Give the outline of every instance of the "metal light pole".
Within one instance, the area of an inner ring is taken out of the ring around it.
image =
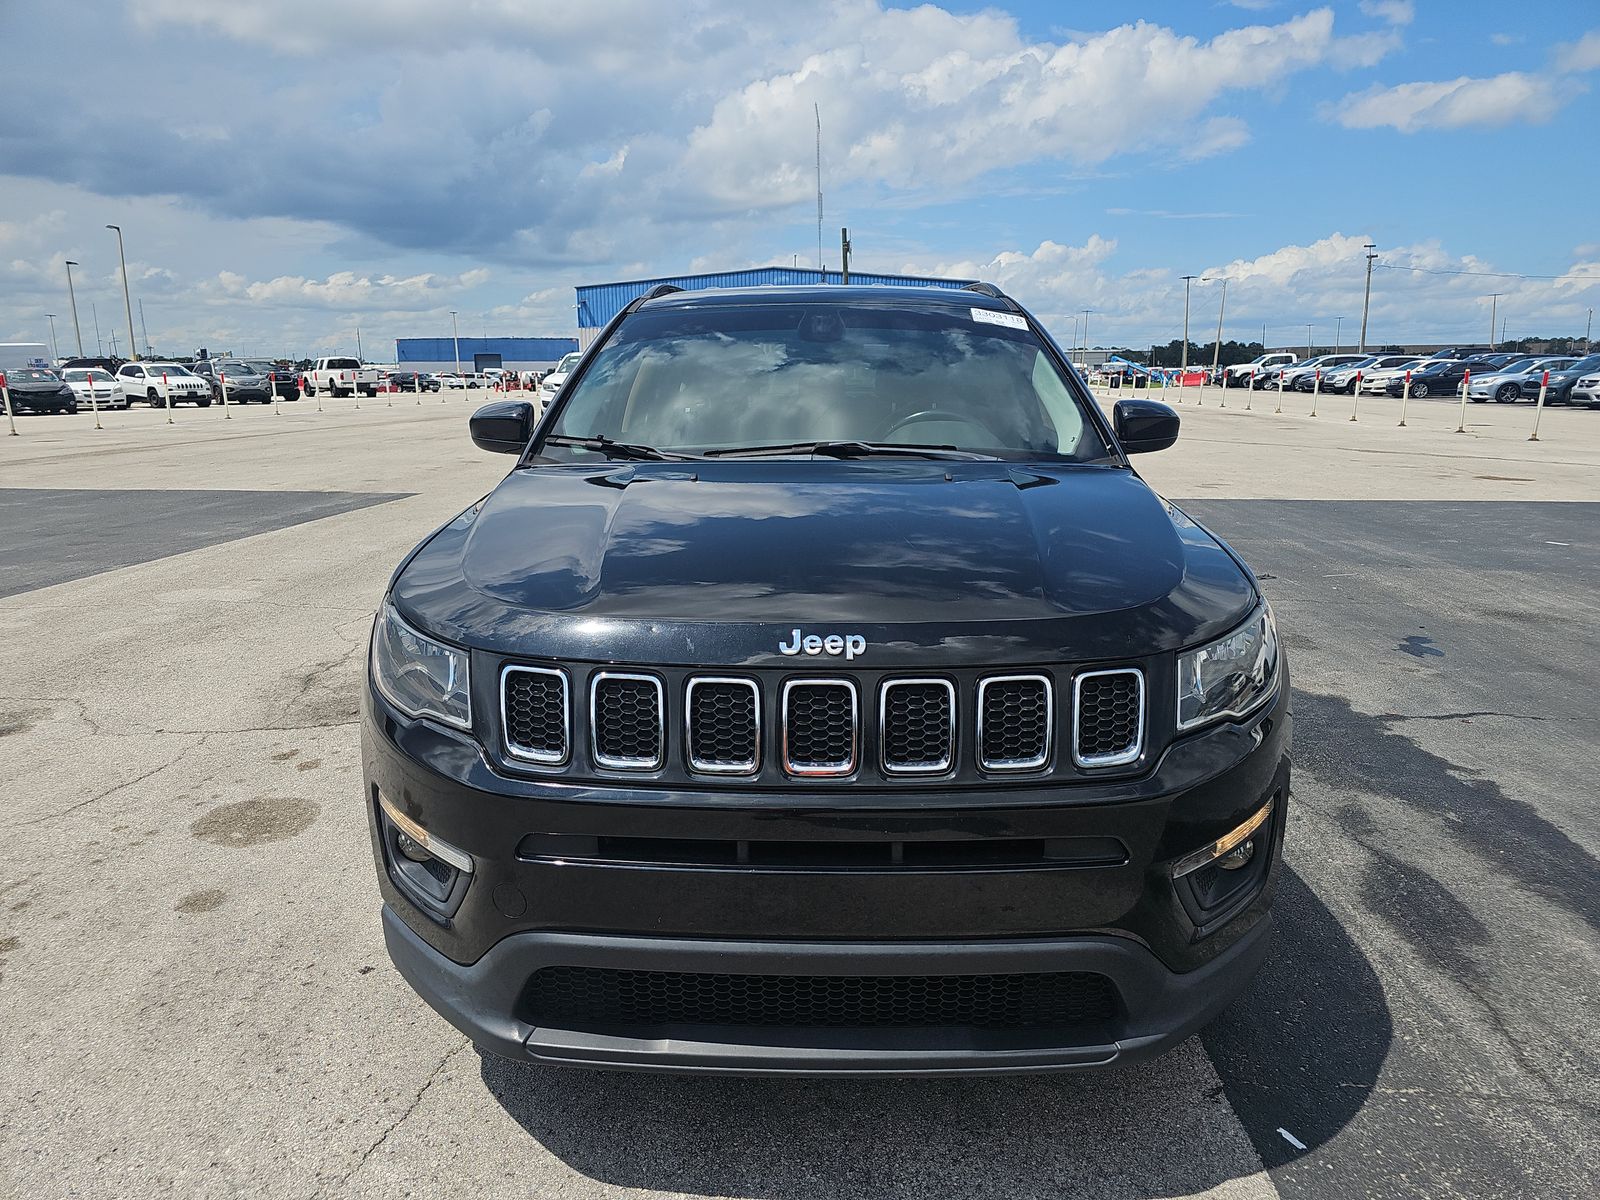
[[[91,311],[95,330],[95,334],[97,349],[97,356],[104,356],[104,346],[98,324],[97,307],[96,303],[91,300]]]
[[[1219,311],[1212,371],[1214,378],[1217,374],[1220,360],[1220,347],[1222,338],[1223,322],[1226,300],[1227,278],[1222,278],[1221,301],[1219,305]],[[1202,278],[1202,282],[1208,281]]]
[[[1496,343],[1497,300],[1502,294],[1496,293],[1490,295],[1491,303],[1491,314],[1489,348],[1492,353],[1495,349]]]
[[[60,357],[58,343],[54,324],[55,314],[51,313],[46,314],[49,323],[52,349],[55,361],[59,361]],[[91,387],[91,399],[93,390]]]
[[[457,310],[449,310],[452,318],[455,360],[455,371],[457,376],[460,377],[461,367],[459,345],[459,334],[457,318]]]
[[[1087,317],[1096,310],[1086,308],[1080,311],[1083,318],[1081,327],[1082,335],[1082,346],[1084,362],[1086,367],[1087,351]]]
[[[142,298],[139,307],[139,315],[141,332],[143,336],[143,342],[146,356],[151,355],[151,346],[143,307]]]
[[[1366,284],[1364,298],[1359,350],[1363,355],[1366,351],[1367,330],[1373,262],[1377,256],[1375,252],[1375,244],[1368,243],[1363,246],[1366,251]]]
[[[1312,339],[1313,323],[1306,323],[1307,335],[1307,359],[1312,358]]]
[[[355,328],[358,346],[358,360],[364,363],[364,353],[362,347],[361,331],[358,324]]]
[[[1189,340],[1189,320],[1191,283],[1198,276],[1190,275],[1181,277],[1185,283],[1185,298],[1183,332],[1183,343],[1181,353],[1180,376],[1180,388],[1182,387],[1187,373],[1187,364]]]
[[[69,291],[69,299],[73,316],[79,357],[84,355],[82,335],[76,305],[71,273],[71,268],[79,264],[72,260],[66,260],[65,264]]]
[[[1585,356],[1589,355],[1590,347],[1590,337],[1592,330],[1593,307],[1588,308],[1585,339]]]
[[[1339,353],[1341,349],[1341,344],[1342,316],[1336,316],[1335,320],[1336,322],[1335,355]]]
[[[123,234],[120,226],[107,224],[106,228],[116,232],[119,246],[119,257],[124,295],[131,358],[136,362],[139,358],[133,322],[131,302],[123,242]]]

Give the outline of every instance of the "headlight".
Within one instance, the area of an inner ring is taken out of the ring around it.
[[[371,659],[374,679],[384,696],[409,716],[434,718],[461,729],[471,729],[469,670],[467,652],[430,639],[404,623],[390,603],[385,602],[376,620],[372,641]]]
[[[1244,716],[1265,701],[1277,686],[1280,658],[1275,621],[1270,607],[1264,604],[1242,625],[1224,638],[1178,656],[1178,729],[1187,730],[1217,719]]]

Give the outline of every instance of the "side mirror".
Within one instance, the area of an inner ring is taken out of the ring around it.
[[[470,436],[476,445],[485,450],[499,453],[520,454],[525,448],[532,435],[535,419],[533,407],[525,401],[498,401],[482,406],[472,414],[469,423]]]
[[[1180,418],[1174,410],[1165,404],[1145,399],[1118,400],[1113,409],[1113,422],[1114,430],[1124,452],[1132,454],[1164,450],[1174,444],[1178,437]]]

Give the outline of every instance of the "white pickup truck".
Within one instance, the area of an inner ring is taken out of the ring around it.
[[[304,372],[303,376],[306,393],[312,397],[320,393],[330,396],[347,396],[358,392],[364,396],[375,396],[381,380],[378,368],[364,367],[358,359],[349,357],[327,357],[315,360],[311,368]]]

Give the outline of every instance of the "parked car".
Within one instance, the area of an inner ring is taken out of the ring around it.
[[[269,388],[275,397],[290,400],[298,400],[300,396],[301,374],[296,368],[270,364],[266,372]]]
[[[1465,374],[1471,367],[1467,360],[1451,359],[1440,359],[1411,372],[1411,397],[1417,399],[1450,394],[1458,392]],[[1386,384],[1387,395],[1401,397],[1404,389],[1404,375]]]
[[[1570,398],[1572,403],[1584,403],[1591,409],[1600,408],[1600,373],[1594,373],[1581,376],[1571,387]]]
[[[1546,392],[1546,404],[1566,404],[1572,402],[1575,386],[1580,379],[1600,371],[1600,354],[1596,354],[1578,360],[1558,370],[1551,371]]]
[[[1324,372],[1322,380],[1322,390],[1355,394],[1359,380],[1364,381],[1369,373],[1399,366],[1412,361],[1412,356],[1400,354],[1366,355],[1357,360]]]
[[[1409,372],[1417,370],[1437,360],[1424,357],[1411,357],[1389,367],[1376,369],[1363,373],[1360,385],[1361,394],[1386,394],[1390,381],[1399,380],[1403,383],[1405,375]]]
[[[1511,403],[1523,398],[1536,397],[1544,370],[1558,370],[1577,361],[1574,357],[1533,358],[1481,374],[1474,373],[1469,386],[1469,396],[1475,403],[1486,403],[1491,397],[1498,403]]]
[[[1223,368],[1222,373],[1230,387],[1249,386],[1252,381],[1252,376],[1259,377],[1268,370],[1293,364],[1297,359],[1293,353],[1285,352],[1262,353],[1247,363],[1235,364]]]
[[[1281,385],[1284,389],[1308,392],[1317,390],[1318,371],[1322,373],[1322,390],[1327,390],[1327,373],[1331,370],[1357,363],[1369,356],[1354,353],[1342,354],[1324,355],[1315,360],[1284,370]]]
[[[3,371],[9,393],[13,412],[31,411],[75,414],[79,408],[75,390],[52,370],[40,367],[22,366]]]
[[[122,386],[111,372],[99,367],[77,368],[63,368],[59,375],[70,386],[77,397],[81,407],[119,408],[127,409],[130,405]]]
[[[224,380],[226,384],[227,401],[231,404],[272,403],[272,391],[266,374],[254,364],[239,360],[214,360],[213,398],[221,403]]]
[[[1290,675],[1273,613],[1255,577],[1220,539],[1150,489],[1129,459],[1175,442],[1179,416],[1151,399],[1120,399],[1108,417],[1039,323],[990,284],[980,289],[828,287],[653,292],[630,303],[536,432],[529,399],[499,399],[472,415],[472,441],[516,463],[493,490],[406,555],[381,593],[361,685],[363,786],[386,948],[402,977],[483,1051],[529,1063],[676,1071],[872,1076],[1117,1067],[1178,1045],[1224,1010],[1266,958],[1290,800]]]
[[[459,375],[453,372],[441,372],[436,377],[442,389],[459,390],[466,387],[465,380]]]
[[[441,386],[438,380],[431,375],[415,371],[404,370],[391,372],[387,380],[394,391],[405,393],[428,392],[438,392]]]
[[[323,394],[333,397],[354,395],[374,396],[381,380],[378,369],[364,366],[358,359],[349,357],[325,357],[314,360],[311,368],[303,374],[307,395]]]
[[[581,352],[573,352],[564,356],[540,382],[538,396],[540,403],[547,408],[570,372],[582,358]]]
[[[211,382],[174,362],[141,361],[124,363],[117,371],[117,378],[130,402],[140,400],[154,407],[165,407],[169,395],[174,406],[181,402],[189,402],[201,407],[209,407],[212,402]]]

